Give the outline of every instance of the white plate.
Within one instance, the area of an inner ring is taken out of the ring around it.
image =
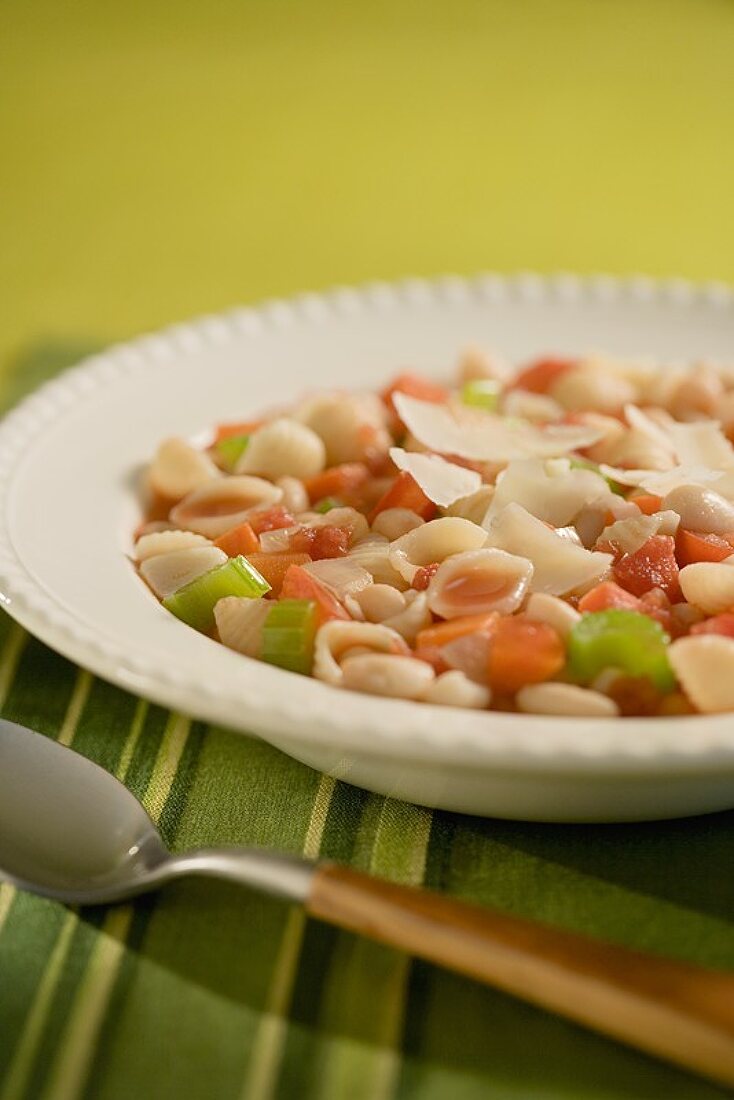
[[[440,376],[465,344],[475,341],[520,360],[540,352],[650,353],[671,361],[703,356],[724,360],[734,353],[734,295],[724,287],[631,280],[486,276],[340,291],[198,321],[107,351],[40,389],[0,424],[0,592],[10,614],[49,645],[101,676],[154,701],[214,722],[257,733],[303,762],[369,789],[433,806],[479,814],[554,821],[646,819],[734,807],[734,721],[731,716],[669,720],[576,720],[469,712],[351,694],[245,659],[185,627],[162,609],[135,575],[125,555],[140,514],[135,477],[164,435],[196,433],[219,420],[243,417],[314,387],[376,385],[408,365]]]

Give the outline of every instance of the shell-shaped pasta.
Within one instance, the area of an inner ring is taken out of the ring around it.
[[[699,562],[686,566],[680,570],[679,577],[681,589],[686,600],[709,615],[719,614],[734,606],[734,559],[729,558],[722,562]]]
[[[298,477],[284,476],[276,479],[276,485],[281,489],[283,494],[281,502],[283,507],[294,515],[306,511],[309,507],[309,496],[302,481]]]
[[[458,670],[450,670],[439,675],[429,687],[423,697],[424,701],[431,704],[476,709],[484,709],[488,707],[491,701],[491,691],[489,687],[472,681],[462,672]]]
[[[263,623],[274,603],[261,598],[225,597],[217,602],[214,609],[215,620],[220,640],[224,645],[244,655],[255,658],[259,657],[261,649]]]
[[[326,449],[319,435],[306,425],[287,418],[279,418],[264,425],[254,432],[236,467],[236,473],[253,474],[275,479],[284,476],[310,477],[322,471],[326,463]]]
[[[566,638],[575,625],[579,622],[582,616],[578,611],[565,601],[556,596],[545,593],[537,592],[531,595],[526,605],[525,612],[526,617],[534,621],[546,623],[555,629],[562,638]]]
[[[385,426],[385,409],[375,394],[325,394],[309,400],[296,411],[296,418],[315,432],[325,444],[327,465],[335,465],[364,459],[369,453],[386,453],[391,445],[392,440]]]
[[[619,708],[613,700],[600,692],[570,684],[555,682],[546,682],[527,686],[520,689],[515,697],[518,709],[525,713],[564,716],[579,716],[603,718],[611,718],[619,715]]]
[[[379,623],[399,615],[406,607],[406,598],[403,593],[391,585],[373,583],[356,594],[355,599],[365,619],[370,622]]]
[[[372,531],[383,535],[391,541],[395,540],[415,528],[423,525],[425,521],[416,513],[410,509],[400,508],[389,508],[379,513],[372,524]]]
[[[154,593],[161,599],[165,599],[179,589],[205,573],[227,561],[227,555],[215,546],[203,546],[173,551],[152,557],[143,562],[140,567],[140,573]]]
[[[493,521],[488,534],[488,545],[529,559],[534,565],[532,590],[559,596],[583,591],[603,578],[612,563],[610,554],[589,551],[563,538],[519,505],[513,503],[507,505]]]
[[[463,518],[481,526],[491,504],[495,489],[494,485],[484,485],[479,490],[460,500],[445,509],[446,516]]]
[[[174,437],[161,442],[148,472],[149,484],[154,491],[171,500],[179,500],[189,493],[215,479],[220,477],[220,472],[209,456],[193,447],[182,438]]]
[[[423,697],[435,678],[434,670],[425,662],[409,656],[389,655],[378,653],[370,653],[363,655],[351,656],[343,661],[341,686],[349,690],[388,697],[415,700]]]
[[[428,603],[428,599],[425,591],[416,595],[399,613],[383,621],[383,624],[399,633],[411,647],[415,645],[418,633],[432,623],[432,618]]]
[[[508,363],[495,354],[491,354],[476,346],[469,346],[462,353],[458,369],[458,377],[460,383],[479,380],[493,380],[501,382],[508,381],[512,374],[512,369]]]
[[[450,556],[465,551],[479,549],[486,541],[487,533],[479,525],[458,517],[443,517],[429,522],[413,530],[390,544],[390,560],[395,569],[411,584],[418,568],[437,562],[440,563]]]
[[[721,378],[715,370],[706,364],[699,364],[691,371],[686,373],[669,394],[667,408],[676,420],[687,421],[703,418],[717,418],[717,404],[725,392]]]
[[[409,655],[409,650],[403,638],[396,632],[381,624],[342,621],[333,620],[324,624],[317,632],[315,643],[313,673],[316,678],[336,686],[340,685],[343,677],[341,661],[347,651],[356,647],[363,647],[376,653],[404,655]]]
[[[673,642],[668,649],[668,657],[675,673],[687,696],[698,710],[704,713],[720,713],[734,710],[734,639],[720,635],[711,634],[685,637]]]
[[[354,544],[349,552],[348,557],[367,570],[376,584],[390,585],[402,591],[408,588],[409,584],[393,566],[390,560],[390,544],[385,537],[376,534],[372,534]]]
[[[533,576],[533,565],[528,559],[496,549],[480,549],[457,554],[444,561],[431,579],[427,591],[428,605],[433,613],[447,619],[495,611],[506,615],[518,609],[522,603]]]
[[[578,411],[593,410],[602,413],[612,413],[622,408],[626,404],[637,399],[637,390],[628,380],[605,369],[587,363],[565,372],[549,387],[549,395],[567,411]]]
[[[662,507],[674,511],[680,517],[681,527],[696,532],[718,534],[726,534],[734,532],[734,505],[722,496],[712,490],[700,485],[682,485],[670,491],[663,500]]]
[[[223,478],[202,487],[187,495],[170,513],[171,520],[181,527],[214,539],[245,519],[249,510],[268,507],[278,504],[282,497],[282,490],[268,481],[252,476],[243,475]]]
[[[142,535],[135,544],[134,555],[138,562],[142,562],[152,557],[178,550],[188,549],[192,547],[211,545],[210,541],[203,536],[193,532],[174,529],[166,530]]]

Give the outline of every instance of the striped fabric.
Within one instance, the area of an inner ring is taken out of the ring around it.
[[[72,909],[0,886],[0,1100],[422,1100],[543,1100],[553,1098],[715,1098],[727,1093],[492,991],[389,950],[305,920],[300,910],[222,883],[190,880],[170,887],[157,896],[109,909]],[[0,705],[4,716],[71,745],[118,776],[140,798],[173,848],[222,843],[255,844],[339,860],[403,882],[419,884],[635,946],[722,967],[734,967],[734,813],[670,823],[610,827],[554,827],[473,819],[411,806],[358,790],[307,769],[258,740],[166,712],[78,670],[3,617],[0,621]],[[28,361],[14,383],[60,368],[65,357],[57,351]]]

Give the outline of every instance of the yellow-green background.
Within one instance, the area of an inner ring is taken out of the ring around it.
[[[320,0],[212,0],[202,3],[144,0],[4,0],[0,5],[0,357],[40,339],[71,335],[107,339],[260,296],[369,278],[483,268],[642,270],[702,277],[734,278],[734,7],[729,0],[366,0],[359,3]]]

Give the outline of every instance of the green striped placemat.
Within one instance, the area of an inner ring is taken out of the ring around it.
[[[707,1100],[727,1093],[483,987],[381,947],[305,920],[300,910],[225,884],[190,880],[132,904],[105,909],[72,909],[0,886],[0,1100],[292,1100],[520,1100],[560,1098],[673,1098]],[[0,618],[0,706],[3,715],[71,745],[119,776],[142,801],[173,848],[220,843],[258,844],[336,859],[404,882],[425,883],[436,889],[639,947],[721,967],[734,967],[734,812],[679,822],[623,826],[548,826],[475,819],[411,806],[352,788],[294,762],[260,741],[166,712],[88,675],[40,644],[5,617]],[[73,358],[78,349],[39,348],[6,377],[5,395],[14,397]]]

